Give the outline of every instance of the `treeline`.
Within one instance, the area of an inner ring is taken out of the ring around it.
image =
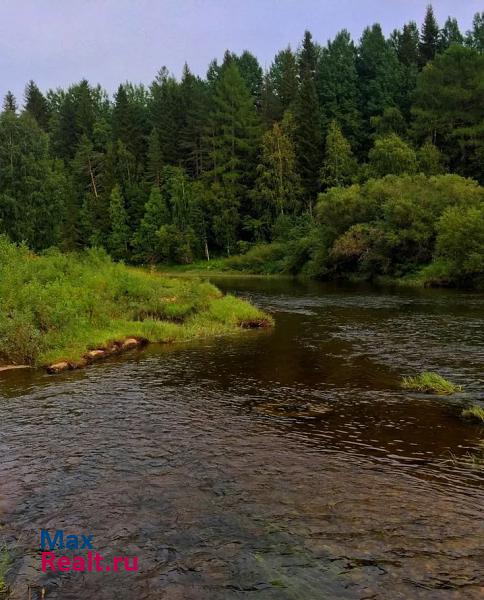
[[[412,21],[386,39],[378,23],[365,29],[357,45],[345,29],[322,47],[307,31],[297,52],[288,47],[277,54],[266,73],[248,50],[239,55],[226,51],[222,64],[212,61],[205,78],[197,77],[186,66],[179,81],[163,67],[150,86],[122,83],[112,99],[103,89],[84,80],[66,89],[50,90],[44,95],[32,80],[27,86],[22,111],[11,93],[6,95],[0,121],[0,229],[16,242],[24,241],[36,251],[53,246],[68,250],[93,246],[105,247],[114,258],[139,263],[175,262],[188,263],[197,258],[246,252],[253,245],[287,238],[289,231],[321,226],[321,212],[314,209],[319,195],[335,187],[368,186],[366,182],[389,175],[438,175],[450,172],[484,183],[484,13],[476,13],[471,30],[462,35],[456,20],[449,17],[441,28],[429,6],[421,28]]]

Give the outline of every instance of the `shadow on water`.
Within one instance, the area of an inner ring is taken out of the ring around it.
[[[9,578],[12,599],[26,598],[28,585],[46,589],[46,597],[64,600],[86,598],[228,600],[245,597],[267,599],[470,599],[482,597],[482,472],[464,459],[479,449],[483,431],[459,419],[462,402],[481,399],[484,350],[482,295],[431,290],[392,290],[287,280],[232,279],[213,281],[227,291],[246,296],[275,314],[276,329],[168,347],[153,347],[79,371],[53,377],[36,372],[5,373],[0,382],[0,535],[8,544],[13,560]],[[94,548],[106,556],[139,555],[140,573],[43,574],[40,570],[39,529],[94,534]],[[398,386],[401,376],[426,369],[435,370],[464,385],[466,391],[448,399],[405,392]]]

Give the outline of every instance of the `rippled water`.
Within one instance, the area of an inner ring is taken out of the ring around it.
[[[56,376],[16,371],[0,375],[0,537],[7,545],[13,560],[9,578],[11,599],[39,598],[42,586],[48,599],[180,599],[199,600],[238,599],[475,599],[484,597],[483,469],[476,469],[467,458],[478,451],[484,430],[459,420],[462,401],[483,399],[482,384],[484,353],[482,295],[428,290],[392,293],[373,289],[297,283],[284,280],[225,280],[215,282],[274,312],[276,329],[170,347],[154,347],[80,371]],[[39,533],[42,528],[94,534],[94,548],[105,556],[139,555],[140,573],[41,574]],[[436,370],[465,386],[464,393],[448,399],[400,391],[399,377],[425,369]]]

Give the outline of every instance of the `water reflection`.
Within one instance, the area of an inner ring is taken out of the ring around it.
[[[246,597],[266,599],[482,598],[482,473],[455,460],[478,447],[483,432],[457,419],[462,399],[482,393],[482,295],[431,291],[389,293],[385,290],[245,279],[215,282],[274,311],[277,325],[273,332],[246,332],[240,336],[148,350],[54,378],[39,373],[11,372],[2,377],[0,412],[0,532],[14,555],[11,598],[26,598],[27,585],[45,586],[48,598],[227,599]],[[140,555],[141,573],[46,576],[40,573],[38,538],[40,528],[93,532],[96,549],[107,555]],[[426,368],[436,369],[466,386],[466,393],[451,400],[401,392],[398,384],[400,375]]]

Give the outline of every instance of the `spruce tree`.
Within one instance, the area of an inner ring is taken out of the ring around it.
[[[423,25],[421,31],[419,49],[419,58],[421,67],[425,66],[426,63],[434,58],[439,48],[440,40],[440,33],[439,26],[434,15],[433,9],[431,5],[428,5]]]
[[[395,105],[399,96],[401,83],[400,67],[394,47],[384,38],[380,25],[376,24],[370,28],[366,28],[363,33],[358,51],[358,68],[362,106],[362,112],[367,124],[371,117],[382,114],[386,107]]]
[[[25,89],[25,110],[31,114],[36,120],[40,127],[45,131],[47,131],[49,123],[50,112],[47,100],[42,93],[33,80],[30,80]]]
[[[344,30],[337,34],[333,41],[329,41],[327,47],[323,48],[317,71],[317,88],[322,114],[322,122],[323,130],[327,131],[331,122],[337,120],[346,136],[355,144],[360,140],[362,131],[361,115],[359,110],[360,102],[356,61],[357,56],[355,47],[348,32]]]
[[[199,177],[205,168],[206,150],[204,146],[204,137],[207,126],[208,102],[208,92],[206,83],[191,73],[187,65],[185,65],[179,90],[180,96],[181,114],[178,137],[181,156],[180,162],[192,177]]]
[[[7,112],[11,112],[15,114],[17,111],[17,103],[15,97],[11,91],[8,91],[5,96],[4,98],[3,105],[3,111]]]
[[[321,157],[321,131],[320,112],[315,82],[316,60],[316,50],[310,32],[306,31],[303,42],[302,48],[299,54],[299,89],[294,108],[296,154],[301,178],[306,198],[306,207],[310,212],[319,187],[319,168]]]
[[[152,124],[158,130],[160,142],[163,163],[166,165],[177,165],[181,162],[182,156],[182,152],[180,146],[180,131],[183,119],[180,85],[168,72],[166,68],[162,68],[158,74],[151,87],[151,94],[152,98],[150,107]]]

